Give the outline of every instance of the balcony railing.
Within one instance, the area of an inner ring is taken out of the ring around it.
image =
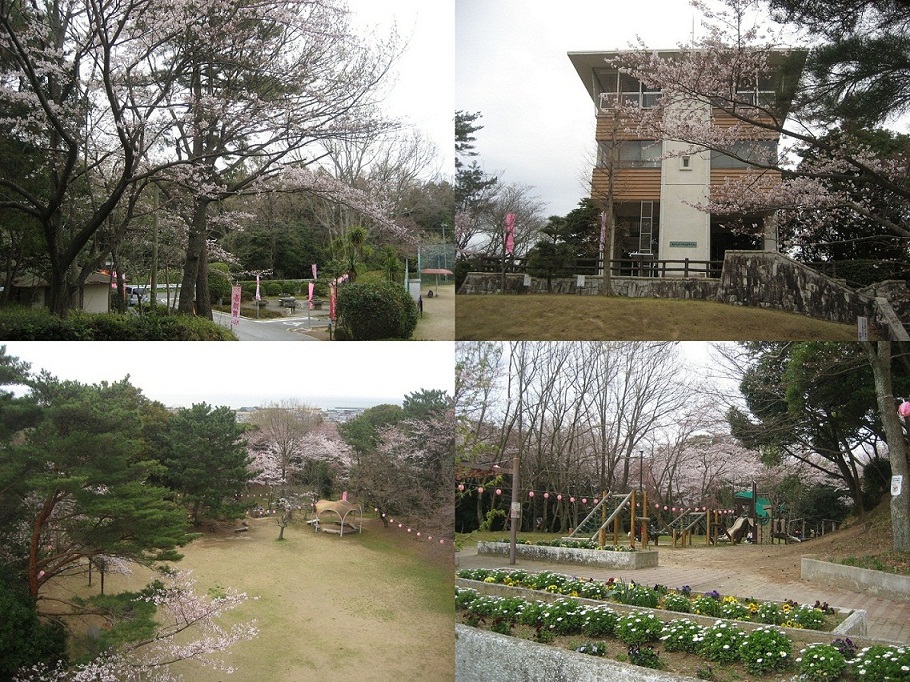
[[[600,108],[605,109],[610,109],[615,107],[618,95],[624,104],[636,105],[644,109],[654,108],[658,103],[662,95],[661,92],[636,92],[623,92],[619,93],[611,92],[605,92],[600,94]]]

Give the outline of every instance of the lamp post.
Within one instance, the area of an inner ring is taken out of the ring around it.
[[[643,490],[643,450],[639,450],[640,467],[639,468],[639,490]]]
[[[509,561],[509,565],[515,565],[516,561],[517,527],[520,521],[521,512],[520,511],[521,506],[518,500],[519,472],[520,459],[518,453],[513,457],[512,464],[512,493],[510,513],[510,538]]]

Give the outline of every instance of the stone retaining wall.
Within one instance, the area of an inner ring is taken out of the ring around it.
[[[856,290],[809,267],[777,253],[757,251],[726,251],[721,279],[690,278],[612,277],[612,294],[625,297],[691,299],[784,310],[838,323],[854,325],[858,316],[868,317],[882,338],[897,340],[908,338],[904,325],[910,324],[910,289],[904,281],[889,281]],[[576,277],[558,278],[551,281],[552,293],[589,295],[604,294],[603,277],[587,276],[581,289]],[[458,294],[483,294],[502,293],[503,275],[488,273],[469,273],[459,290]],[[507,274],[505,278],[505,293],[548,293],[546,279],[532,278],[526,287],[524,274]]]
[[[696,678],[666,673],[602,658],[595,657],[462,625],[455,625],[455,682],[514,682],[518,680],[546,680],[550,682],[598,682],[604,680],[623,682],[666,682],[696,680]]]
[[[631,570],[658,567],[658,552],[654,550],[644,550],[629,552],[620,552],[605,550],[594,550],[516,544],[516,555],[531,560],[545,561],[555,563],[602,567],[621,568]],[[477,543],[477,554],[509,555],[509,544],[501,542],[485,542],[481,541]]]
[[[801,560],[801,579],[860,592],[866,592],[883,598],[910,601],[910,576],[906,576],[823,561],[804,556]]]
[[[725,255],[717,300],[724,303],[777,309],[800,313],[817,318],[845,324],[855,324],[858,316],[872,317],[874,313],[871,298],[848,287],[842,282],[826,276],[804,265],[777,253],[756,251],[727,251]]]

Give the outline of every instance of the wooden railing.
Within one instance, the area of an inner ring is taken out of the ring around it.
[[[683,276],[688,277],[720,278],[723,261],[711,261],[684,259],[678,260],[658,260],[645,257],[615,259],[610,261],[610,271],[612,276],[652,277]],[[504,269],[502,259],[493,257],[476,257],[471,260],[471,271],[493,273],[524,274],[527,270],[527,263],[519,259],[507,259]],[[573,267],[571,276],[577,275],[596,276],[600,274],[599,260],[595,259],[578,259]]]

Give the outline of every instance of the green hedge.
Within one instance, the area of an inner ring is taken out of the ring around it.
[[[183,340],[237,340],[232,332],[207,319],[176,314],[94,314],[75,312],[65,319],[56,316],[44,309],[16,307],[0,308],[0,340],[48,340],[103,341],[153,340],[158,341]]]
[[[385,282],[365,283],[357,282],[340,286],[337,297],[337,307],[339,339],[366,340],[399,339],[410,339],[417,324],[418,314],[416,304],[402,285]]]

